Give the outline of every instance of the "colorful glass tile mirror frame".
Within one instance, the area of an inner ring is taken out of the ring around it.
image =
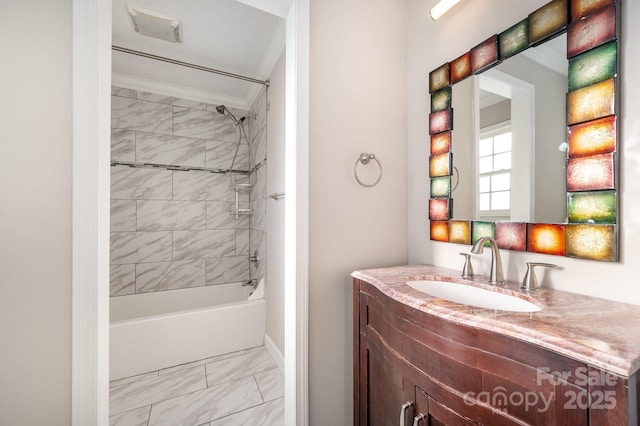
[[[484,235],[496,238],[499,248],[602,261],[618,262],[618,214],[619,210],[618,179],[618,133],[620,40],[619,33],[620,0],[553,0],[508,29],[485,40],[469,51],[429,73],[429,91],[432,99],[429,120],[431,193],[429,215],[431,241],[472,244]],[[529,47],[542,43],[566,31],[567,35],[568,82],[567,93],[567,223],[560,224],[482,221],[453,219],[450,177],[452,171],[451,132],[453,125],[451,85],[494,66],[511,56]]]

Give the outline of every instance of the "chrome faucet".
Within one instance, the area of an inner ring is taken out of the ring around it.
[[[535,262],[526,262],[527,268],[522,284],[521,289],[528,291],[533,290],[537,290],[540,288],[539,283],[534,271],[534,267],[537,266],[552,268],[558,267],[554,264]]]
[[[489,283],[494,284],[501,284],[505,282],[503,274],[503,269],[499,249],[496,242],[493,238],[489,237],[482,237],[476,242],[471,250],[472,253],[478,254],[482,253],[485,242],[489,242],[492,252],[492,256],[490,270]]]

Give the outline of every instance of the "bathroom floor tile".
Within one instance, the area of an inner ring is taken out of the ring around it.
[[[165,425],[210,426],[253,424],[268,426],[279,426],[284,424],[284,388],[282,375],[265,347],[261,346],[204,359],[110,382],[110,426],[148,426]]]
[[[148,424],[151,407],[151,405],[146,406],[135,409],[118,414],[110,416],[109,421],[109,426],[147,426]]]
[[[213,362],[206,365],[207,377],[207,382],[209,386],[252,375],[261,372],[277,368],[277,366],[267,351],[263,347],[262,349],[249,352],[245,354],[230,358]]]
[[[233,352],[212,357],[188,363],[162,369],[157,372],[157,374],[161,375],[170,373],[184,369],[207,364],[213,362],[245,354],[246,350],[242,350]]]
[[[163,401],[152,405],[149,426],[174,426],[179,424],[190,425],[199,425],[263,403],[263,401],[254,378],[248,377],[243,379],[226,383]]]
[[[248,424],[259,426],[269,426],[284,425],[284,398],[277,399],[248,409],[211,422],[209,426],[234,426]]]
[[[155,377],[151,377],[120,386],[112,388],[110,394],[110,408],[111,414],[116,414],[188,393],[206,388],[206,384],[205,371],[203,366],[198,366],[173,373]]]
[[[274,368],[274,369],[254,374],[255,378],[262,396],[265,401],[270,401],[284,396],[284,387],[283,376],[278,368]]]
[[[147,379],[151,377],[158,377],[158,371],[153,371],[151,372],[145,373],[137,375],[111,381],[109,384],[110,389],[126,384],[141,380]]]
[[[258,352],[260,352],[266,350],[264,346],[256,346],[256,347],[245,349],[245,353]]]

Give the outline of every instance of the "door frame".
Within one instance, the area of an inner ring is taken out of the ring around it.
[[[112,0],[72,0],[73,15],[72,46],[73,57],[72,132],[73,217],[72,222],[72,394],[71,418],[73,426],[108,425],[109,409],[109,251],[111,44]],[[309,132],[309,0],[293,0],[286,16],[286,29],[285,185],[285,333],[285,425],[308,425],[308,314],[308,166]],[[283,1],[271,0],[280,7]]]

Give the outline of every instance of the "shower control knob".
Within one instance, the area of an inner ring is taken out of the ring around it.
[[[249,261],[253,263],[257,264],[261,262],[261,259],[257,250],[255,250],[253,255],[249,257]]]
[[[554,264],[535,262],[526,262],[527,270],[524,277],[521,287],[522,290],[537,290],[540,288],[538,280],[535,274],[534,267],[538,266],[550,268],[555,268],[558,266]]]

